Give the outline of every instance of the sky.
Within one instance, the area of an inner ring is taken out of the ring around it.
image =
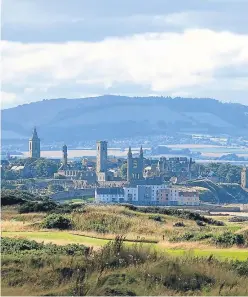
[[[133,96],[158,96],[215,98],[222,101],[248,104],[248,0],[97,0],[2,0],[1,81],[1,100],[2,108],[7,108],[30,102],[53,98],[78,98],[109,94]]]

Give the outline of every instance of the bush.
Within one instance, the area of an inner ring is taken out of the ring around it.
[[[187,232],[183,234],[178,236],[174,236],[170,238],[170,241],[173,242],[190,241],[198,241],[211,238],[213,237],[213,234],[211,233],[199,233]]]
[[[177,222],[172,226],[175,227],[185,227],[185,224],[182,222]]]
[[[150,218],[148,219],[151,219],[158,222],[163,222],[163,218],[161,216],[157,215],[152,215],[148,217]]]
[[[31,241],[25,239],[21,239],[7,238],[3,237],[2,239],[1,237],[1,252],[4,253],[11,253],[28,250],[39,250],[42,245],[33,240]]]
[[[125,203],[127,204],[124,203],[120,205],[123,206],[129,209],[129,210],[136,211],[138,208],[135,206],[131,204]]]
[[[248,221],[248,217],[233,217],[228,220],[230,222],[244,222]]]
[[[188,232],[184,234],[183,233],[182,240],[189,241],[193,239],[194,237],[194,233]]]
[[[207,225],[203,222],[199,220],[197,220],[196,223],[198,226],[205,226]]]
[[[19,209],[19,213],[39,212],[47,212],[52,211],[56,209],[57,205],[54,201],[50,200],[47,200],[43,201],[32,201],[26,202],[22,205],[21,205]]]
[[[245,242],[244,236],[241,234],[234,234],[230,232],[224,232],[223,234],[217,235],[217,236],[213,238],[214,243],[218,245],[221,245],[226,247],[234,245],[234,244],[239,245],[243,245]]]
[[[182,210],[177,209],[173,209],[158,207],[136,207],[136,210],[140,212],[149,213],[153,213],[169,215],[178,217],[184,219],[192,220],[197,221],[197,220],[212,225],[220,226],[224,226],[225,224],[221,221],[213,220],[215,219],[205,217],[199,214],[199,213]]]
[[[201,240],[208,239],[213,237],[213,234],[211,233],[201,233],[197,234],[195,238],[197,239],[195,240]]]
[[[55,214],[51,214],[46,217],[43,222],[42,225],[44,228],[52,229],[52,228],[64,230],[65,229],[70,229],[71,227],[71,221],[67,218],[61,215]]]
[[[47,253],[51,254],[78,255],[84,255],[88,248],[83,245],[74,244],[64,245],[66,246],[61,246],[54,244],[49,244],[39,243],[35,241],[31,240],[24,239],[8,238],[4,237],[2,238],[1,239],[1,252],[4,254],[11,254],[21,252],[30,252],[34,253],[34,251],[44,251]]]
[[[28,192],[19,190],[3,190],[1,193],[1,205],[4,206],[10,205],[21,204],[25,203],[26,201],[30,201],[35,200],[35,196],[32,194]]]
[[[57,205],[55,209],[51,210],[53,214],[54,213],[59,214],[63,214],[70,213],[80,208],[81,212],[83,211],[83,205],[81,204],[63,204],[61,205]]]
[[[205,287],[214,283],[214,278],[209,277],[201,273],[197,272],[193,272],[183,273],[181,271],[179,275],[174,272],[172,272],[172,274],[167,277],[164,281],[164,286],[168,287],[168,288],[183,292],[191,291],[200,290],[204,287]]]
[[[245,261],[239,261],[237,260],[232,262],[230,266],[232,266],[229,268],[237,270],[238,274],[242,276],[248,276],[248,259]]]

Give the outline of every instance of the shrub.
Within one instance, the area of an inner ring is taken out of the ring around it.
[[[32,241],[24,239],[20,239],[8,238],[2,237],[1,240],[1,252],[4,253],[11,253],[28,250],[38,250],[44,244],[40,244],[35,241],[32,240]]]
[[[173,227],[185,227],[185,224],[182,222],[175,222],[177,223],[173,224]]]
[[[213,237],[213,234],[211,233],[200,233],[196,235],[196,240],[201,240],[208,239]]]
[[[24,239],[10,238],[3,237],[2,239],[1,237],[1,252],[4,254],[11,254],[19,252],[30,252],[34,253],[34,251],[44,251],[49,254],[54,254],[75,255],[84,255],[87,250],[88,252],[88,248],[83,245],[74,244],[64,245],[66,246],[61,246],[54,244],[49,244],[39,243],[35,241],[31,240]]]
[[[32,201],[26,202],[22,205],[21,205],[19,209],[19,213],[39,212],[46,212],[51,211],[55,209],[56,209],[57,205],[54,201],[47,199],[49,200],[41,201]]]
[[[3,190],[1,193],[1,205],[4,206],[9,205],[22,204],[26,202],[26,201],[35,200],[35,196],[32,194],[28,192],[19,190]]]
[[[199,221],[212,225],[220,226],[224,226],[225,224],[221,221],[213,220],[215,219],[205,217],[199,214],[199,213],[182,210],[176,209],[171,209],[159,207],[136,207],[136,210],[140,212],[149,213],[155,213],[169,215],[178,217],[184,219]]]
[[[131,204],[125,203],[127,204],[124,203],[120,205],[123,206],[129,209],[129,210],[136,211],[138,208],[135,206]]]
[[[52,213],[63,214],[70,213],[76,210],[81,209],[81,211],[83,211],[82,207],[83,208],[82,204],[60,204],[62,205],[57,205],[55,209],[51,210]]]
[[[164,280],[164,286],[165,286],[171,289],[178,290],[183,292],[199,290],[203,287],[210,285],[214,283],[214,279],[207,276],[203,274],[198,272],[190,273],[182,273],[182,271],[179,275],[174,272],[170,275]]]
[[[239,245],[243,245],[245,243],[244,236],[241,234],[234,234],[230,232],[224,232],[223,234],[217,235],[217,236],[213,238],[214,243],[218,245],[221,245],[226,247],[231,246],[235,244]]]
[[[238,275],[244,276],[248,276],[248,258],[247,260],[243,262],[244,261],[239,261],[237,260],[232,262],[230,266],[232,266],[229,268],[233,269],[238,270],[236,271],[240,274]]]
[[[188,241],[192,240],[194,237],[194,233],[188,232],[184,234],[183,233],[182,238],[183,240]]]
[[[248,221],[248,217],[233,217],[228,220],[230,222],[244,222]]]
[[[152,215],[148,217],[150,218],[148,219],[151,219],[158,222],[163,222],[163,218],[161,216],[157,215]]]
[[[207,225],[203,222],[199,220],[197,220],[196,223],[198,226],[205,226]]]
[[[71,221],[67,218],[61,215],[55,214],[51,214],[46,217],[43,222],[42,225],[44,228],[52,229],[52,228],[64,230],[62,229],[70,229],[71,227]]]

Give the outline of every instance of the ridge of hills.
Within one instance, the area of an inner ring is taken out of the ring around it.
[[[223,134],[234,136],[243,136],[248,135],[248,106],[234,103],[223,103],[214,99],[203,98],[199,99],[189,98],[151,97],[129,97],[121,96],[106,95],[97,97],[76,99],[70,99],[60,98],[40,101],[22,105],[12,108],[2,110],[2,139],[25,139],[29,137],[34,126],[37,126],[41,139],[47,141],[65,141],[69,143],[73,141],[118,138],[165,134],[170,133],[200,133]]]

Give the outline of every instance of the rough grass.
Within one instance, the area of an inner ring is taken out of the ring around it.
[[[163,222],[157,222],[148,218],[152,215],[131,211],[122,206],[92,206],[90,205],[85,208],[85,213],[73,213],[72,219],[75,230],[81,231],[116,234],[135,234],[139,236],[147,236],[156,240],[161,240],[163,235],[168,237],[176,231],[172,225],[180,219],[171,216],[163,215],[159,215],[163,218]],[[184,221],[185,225],[192,231],[199,230],[199,227],[193,222],[189,220],[179,220]]]
[[[248,296],[248,274],[247,266],[248,262],[240,263],[220,262],[211,257],[206,258],[196,258],[189,254],[172,257],[167,254],[161,254],[145,245],[124,245],[119,238],[100,249],[80,256],[74,255],[55,255],[51,253],[36,253],[32,250],[25,253],[4,254],[2,260],[2,292],[9,292],[8,295],[45,296],[43,295],[98,296],[134,295],[143,296],[159,295],[164,296],[221,296]]]

